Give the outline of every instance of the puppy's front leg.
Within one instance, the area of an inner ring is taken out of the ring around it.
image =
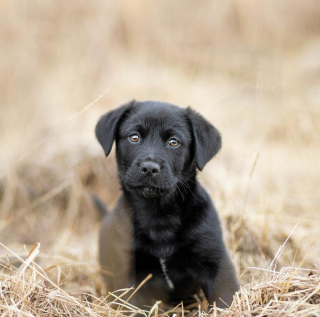
[[[211,304],[212,306],[214,299],[214,298],[213,294],[215,278],[209,276],[203,280],[201,284],[202,289],[207,300],[210,306]]]
[[[210,306],[215,302],[217,307],[222,308],[226,308],[232,304],[234,294],[239,290],[240,286],[231,260],[226,250],[221,259],[219,268],[215,277],[213,278],[208,277],[207,279],[204,279],[201,285]]]

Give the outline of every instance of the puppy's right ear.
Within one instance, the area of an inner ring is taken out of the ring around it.
[[[115,139],[118,127],[121,120],[125,115],[132,107],[136,100],[134,100],[118,108],[107,113],[101,117],[96,126],[95,131],[96,136],[104,151],[107,157],[110,152]]]

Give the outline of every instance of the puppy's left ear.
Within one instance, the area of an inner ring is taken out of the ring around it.
[[[207,162],[220,150],[222,143],[221,137],[219,131],[200,115],[189,107],[186,110],[187,117],[191,125],[195,147],[195,154],[196,164],[197,168],[201,171]]]
[[[136,100],[134,100],[118,108],[107,113],[101,117],[96,126],[95,131],[96,136],[104,151],[107,157],[112,149],[112,145],[115,139],[118,127],[120,123],[121,119],[123,119],[125,115],[132,107]]]

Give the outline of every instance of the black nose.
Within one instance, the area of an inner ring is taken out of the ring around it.
[[[156,163],[151,161],[147,161],[142,163],[141,162],[140,168],[141,172],[146,176],[154,176],[160,172],[160,168],[159,164]]]

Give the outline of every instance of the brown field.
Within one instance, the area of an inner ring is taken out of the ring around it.
[[[0,316],[113,316],[117,314],[105,303],[107,292],[100,279],[97,255],[98,214],[91,202],[91,194],[97,195],[111,208],[120,194],[114,156],[106,158],[94,136],[94,126],[101,114],[131,99],[167,101],[185,107],[189,105],[203,114],[222,132],[224,149],[199,174],[200,180],[212,196],[219,212],[228,245],[241,279],[242,287],[229,310],[212,311],[212,316],[320,316],[320,40],[320,2],[315,0],[278,1],[274,0],[178,1],[77,1],[72,4],[61,0],[36,2],[0,0],[0,167],[0,258],[3,269],[0,274]],[[161,302],[152,308],[150,316],[162,315]],[[118,313],[137,310],[124,302]]]

